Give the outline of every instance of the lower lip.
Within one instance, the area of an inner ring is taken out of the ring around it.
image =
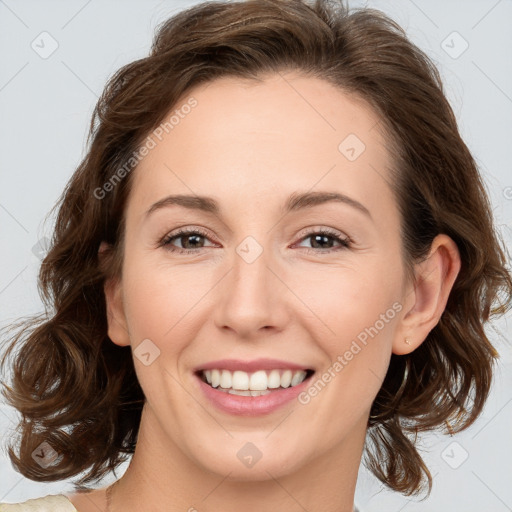
[[[250,396],[240,396],[217,390],[202,380],[200,376],[194,375],[199,382],[200,388],[208,400],[215,406],[222,411],[230,414],[242,416],[257,416],[271,413],[288,403],[292,401],[303,391],[309,386],[311,376],[300,384],[295,386],[276,391],[272,391],[268,394],[254,397]]]

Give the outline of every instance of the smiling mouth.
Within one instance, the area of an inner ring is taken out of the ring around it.
[[[259,370],[255,372],[233,371],[222,369],[212,369],[210,370],[199,370],[196,374],[202,381],[221,392],[243,396],[259,396],[285,389],[297,386],[312,376],[315,371],[310,369],[302,370],[279,369],[265,370]]]

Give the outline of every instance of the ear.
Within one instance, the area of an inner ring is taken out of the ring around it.
[[[122,284],[120,279],[116,278],[107,278],[104,283],[104,289],[107,313],[108,331],[108,335],[111,341],[117,345],[122,346],[130,345],[130,341],[127,326],[123,303]],[[111,248],[106,242],[101,242],[98,255],[101,262],[105,259]]]
[[[452,288],[461,266],[460,255],[456,244],[447,234],[440,234],[433,240],[428,258],[415,266],[415,282],[405,291],[403,302],[405,311],[397,330],[397,334],[393,344],[393,353],[399,355],[407,354],[413,351],[424,341],[431,330],[436,326],[444,311]],[[409,338],[410,344],[405,343],[405,338]]]

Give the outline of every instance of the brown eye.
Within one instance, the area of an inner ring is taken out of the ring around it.
[[[341,236],[338,232],[325,229],[313,231],[303,237],[301,241],[310,239],[311,241],[312,248],[305,248],[308,252],[319,253],[329,253],[348,248],[351,246],[350,240],[346,237]],[[333,241],[339,244],[337,248],[333,248],[332,245]]]
[[[196,228],[191,229],[182,229],[165,237],[159,245],[171,252],[188,253],[197,252],[205,246],[201,243],[201,239],[208,238],[205,232]],[[180,240],[182,244],[182,247],[177,247],[172,244],[176,240]]]

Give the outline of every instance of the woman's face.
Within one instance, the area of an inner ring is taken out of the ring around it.
[[[238,479],[260,479],[287,474],[313,464],[341,456],[359,458],[371,405],[386,373],[391,354],[403,341],[400,323],[411,297],[405,282],[400,246],[400,214],[389,183],[392,163],[379,130],[379,118],[365,103],[318,79],[292,74],[269,76],[261,83],[224,78],[196,88],[173,108],[173,121],[151,134],[152,146],[135,171],[126,213],[126,234],[122,280],[108,297],[111,340],[120,345],[132,344],[136,371],[147,400],[143,417],[146,439],[164,453],[177,450],[197,467]],[[253,388],[239,394],[227,393],[203,381],[203,369],[218,387]],[[304,375],[296,370],[306,370],[307,380],[291,388],[282,389],[297,372],[294,384]],[[321,194],[340,194],[341,200],[322,200]],[[179,201],[165,198],[178,195],[190,197]],[[178,235],[180,228],[193,232]]]

